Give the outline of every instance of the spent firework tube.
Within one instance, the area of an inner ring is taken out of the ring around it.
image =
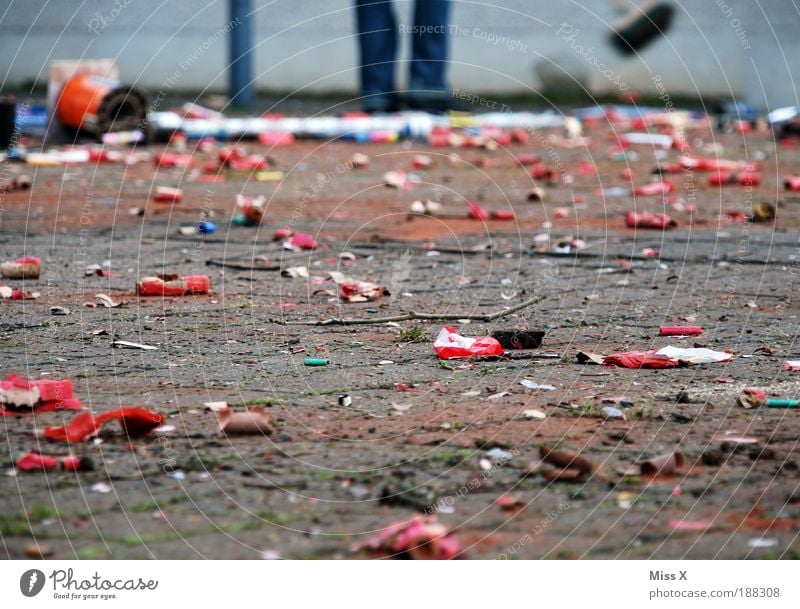
[[[183,193],[180,188],[158,187],[155,194],[154,200],[158,202],[180,202],[183,198]]]
[[[38,279],[41,271],[41,261],[39,257],[24,257],[20,258],[0,264],[0,273],[5,277],[11,279]]]
[[[788,176],[784,181],[784,189],[791,191],[800,191],[800,176]]]
[[[141,296],[181,296],[189,294],[207,294],[210,288],[210,280],[208,276],[201,275],[191,276],[169,275],[162,275],[160,276],[143,278],[137,285],[137,294]]]
[[[798,408],[800,405],[800,400],[792,399],[768,399],[766,402],[767,407],[780,408]]]
[[[660,326],[659,336],[694,336],[702,334],[702,326]]]

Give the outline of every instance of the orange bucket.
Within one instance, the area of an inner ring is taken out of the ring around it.
[[[58,118],[63,125],[96,133],[133,130],[141,128],[147,114],[147,99],[144,93],[137,88],[124,86],[119,83],[88,72],[82,72],[73,76],[64,84],[56,104]]]

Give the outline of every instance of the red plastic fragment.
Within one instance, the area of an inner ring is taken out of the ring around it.
[[[144,435],[163,424],[166,419],[164,415],[142,407],[124,407],[103,413],[97,416],[89,412],[80,413],[67,423],[60,427],[46,427],[43,433],[44,437],[49,440],[64,441],[72,443],[81,441],[96,434],[107,423],[114,420],[119,421],[127,435],[132,438]]]

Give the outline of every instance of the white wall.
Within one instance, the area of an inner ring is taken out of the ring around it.
[[[611,80],[628,84],[632,89],[655,92],[654,76],[660,76],[670,94],[736,95],[763,107],[798,103],[795,83],[800,75],[800,15],[792,0],[674,0],[679,12],[672,33],[633,59],[620,58],[606,43],[607,24],[616,18],[610,1],[534,0],[454,0],[453,22],[470,32],[452,36],[451,85],[463,90],[507,93],[540,87],[533,65],[548,59],[572,72],[584,73],[593,92],[613,92],[617,86]],[[227,43],[221,29],[228,20],[226,0],[119,0],[115,1],[5,0],[0,3],[0,55],[6,60],[0,67],[0,84],[3,90],[46,79],[48,61],[55,58],[115,57],[125,79],[158,92],[159,88],[225,90]],[[257,84],[261,90],[355,91],[357,77],[351,0],[254,0],[257,48],[256,58]],[[410,1],[395,0],[400,22],[409,23]],[[558,34],[562,22],[579,31],[571,41]],[[592,63],[603,64],[608,76],[604,76]],[[578,45],[591,51],[581,58]],[[495,40],[502,37],[509,47]]]

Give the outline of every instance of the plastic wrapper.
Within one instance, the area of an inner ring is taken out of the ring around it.
[[[457,328],[453,326],[444,326],[434,342],[434,350],[440,359],[445,360],[472,357],[498,357],[504,354],[503,348],[495,338],[487,337],[474,338],[462,336],[456,333]]]
[[[95,436],[103,426],[112,421],[118,421],[129,438],[139,437],[147,434],[164,423],[166,419],[164,415],[142,407],[125,407],[111,410],[98,415],[88,412],[80,413],[62,426],[56,427],[46,427],[43,432],[43,436],[49,440],[62,441],[73,443]]]
[[[343,301],[351,303],[374,301],[385,295],[390,294],[386,288],[372,282],[360,281],[358,282],[344,283],[340,284],[340,297]]]
[[[658,350],[648,351],[636,351],[610,354],[603,359],[604,365],[635,369],[650,368],[654,369],[676,367],[683,365],[691,365],[724,362],[732,359],[732,355],[728,353],[715,351],[703,348],[678,348],[669,346]]]
[[[392,523],[364,544],[355,549],[368,549],[376,553],[395,557],[422,560],[450,560],[458,557],[462,550],[458,539],[442,524],[438,522],[435,515],[417,516],[410,520]]]

